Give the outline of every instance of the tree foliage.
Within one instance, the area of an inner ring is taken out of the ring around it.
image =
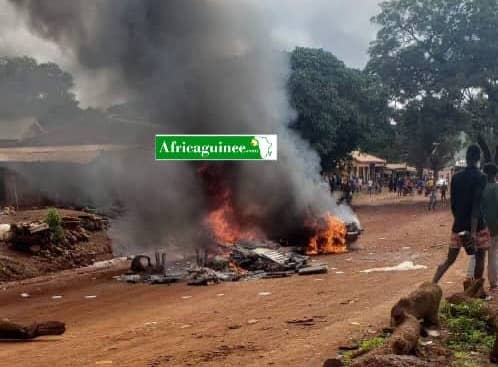
[[[71,75],[61,70],[58,65],[51,63],[38,64],[34,59],[27,57],[14,58],[0,57],[0,118],[11,118],[34,115],[44,126],[58,125],[80,111],[74,95],[71,91],[73,87],[73,79]]]
[[[381,12],[372,20],[382,27],[370,49],[371,59],[367,67],[367,73],[380,77],[389,89],[392,98],[404,104],[409,103],[415,99],[428,97],[451,101],[467,115],[468,123],[464,126],[467,132],[483,144],[486,135],[492,134],[494,141],[498,136],[498,65],[495,61],[498,57],[498,2],[494,0],[392,0],[381,3]],[[443,141],[455,138],[455,129],[439,129],[440,133],[436,140]]]
[[[398,125],[400,140],[400,145],[403,149],[404,156],[409,163],[417,167],[419,171],[426,167],[430,168],[436,172],[442,169],[451,161],[455,154],[460,149],[459,128],[460,124],[464,122],[464,118],[458,108],[448,101],[432,97],[426,97],[425,99],[412,101],[401,111]]]
[[[378,153],[388,146],[385,142],[394,136],[389,120],[389,110],[387,100],[387,95],[380,86],[375,77],[369,77],[360,71],[348,68],[332,54],[320,49],[298,48],[291,53],[291,74],[289,82],[289,88],[292,106],[296,109],[298,116],[292,127],[299,131],[302,136],[309,141],[319,154],[322,160],[322,166],[327,169],[333,168],[338,161],[344,159],[352,151],[363,145],[371,152]]]

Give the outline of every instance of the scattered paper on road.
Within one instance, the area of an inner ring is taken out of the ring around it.
[[[27,293],[23,293],[19,295],[23,298],[29,298],[30,296],[31,295]]]
[[[98,297],[95,295],[89,295],[84,297],[86,299],[94,299]]]
[[[271,292],[261,292],[257,294],[260,296],[268,296],[272,294]]]
[[[407,261],[400,264],[396,266],[388,267],[382,267],[369,269],[361,271],[361,273],[383,272],[402,271],[407,271],[416,270],[427,269],[427,266],[423,265],[416,265],[412,262],[411,261]]]

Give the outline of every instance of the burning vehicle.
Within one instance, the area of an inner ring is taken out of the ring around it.
[[[250,211],[238,210],[226,172],[218,165],[204,164],[197,170],[210,203],[210,210],[202,220],[204,246],[196,249],[196,260],[193,265],[189,262],[172,264],[166,262],[166,254],[156,252],[154,264],[149,257],[142,255],[137,256],[133,259],[131,272],[119,279],[129,282],[172,283],[186,279],[190,285],[206,285],[223,281],[284,277],[296,274],[304,275],[325,273],[329,267],[325,264],[312,265],[309,261],[310,256],[329,254],[342,254],[348,252],[348,245],[357,240],[361,231],[358,222],[346,223],[329,212],[321,217],[307,217],[297,223],[285,237],[281,237],[283,232],[279,231],[278,223],[267,224],[257,215],[258,211]]]

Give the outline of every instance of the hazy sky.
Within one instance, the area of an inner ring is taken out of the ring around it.
[[[379,9],[378,4],[380,0],[268,0],[264,3],[271,13],[275,23],[274,33],[277,39],[284,42],[287,47],[292,48],[297,45],[323,48],[332,52],[350,66],[355,67],[363,67],[367,60],[367,51],[369,43],[375,38],[376,29],[370,22],[370,18],[378,13]]]
[[[370,18],[377,13],[379,0],[253,0],[269,14],[272,24],[274,37],[283,48],[290,49],[299,46],[319,47],[331,51],[349,66],[360,68],[364,66],[367,60],[367,51],[369,42],[375,38],[376,29],[370,22]],[[12,56],[29,55],[41,61],[55,61],[75,76],[77,86],[76,91],[80,96],[84,105],[91,105],[97,102],[92,100],[85,101],[85,96],[78,92],[78,89],[83,90],[96,79],[101,78],[101,75],[89,75],[87,71],[80,70],[68,50],[62,50],[52,43],[44,40],[30,32],[6,0],[0,0],[0,55]]]

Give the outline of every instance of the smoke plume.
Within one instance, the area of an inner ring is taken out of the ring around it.
[[[105,76],[105,94],[127,97],[147,120],[158,125],[156,133],[209,134],[279,134],[279,161],[217,165],[232,190],[234,206],[241,219],[259,227],[271,238],[282,236],[303,223],[306,217],[331,211],[347,220],[353,219],[350,210],[336,206],[326,188],[320,185],[320,164],[318,156],[302,139],[287,128],[294,115],[288,103],[286,84],[289,70],[285,54],[274,49],[271,25],[262,8],[252,1],[211,0],[207,1],[183,0],[92,0],[66,1],[10,0],[25,18],[32,30],[42,37],[53,42],[74,55],[83,70]],[[126,214],[113,225],[113,234],[121,252],[136,252],[145,248],[163,247],[176,241],[178,246],[187,246],[202,240],[202,224],[209,208],[209,200],[198,172],[200,166],[190,163],[154,162],[152,151],[138,149],[124,159],[101,162],[94,175],[86,178],[80,188],[96,200],[111,199],[106,193],[111,191],[126,209]],[[153,148],[153,134],[149,139],[135,143]],[[71,180],[60,176],[59,181]]]

